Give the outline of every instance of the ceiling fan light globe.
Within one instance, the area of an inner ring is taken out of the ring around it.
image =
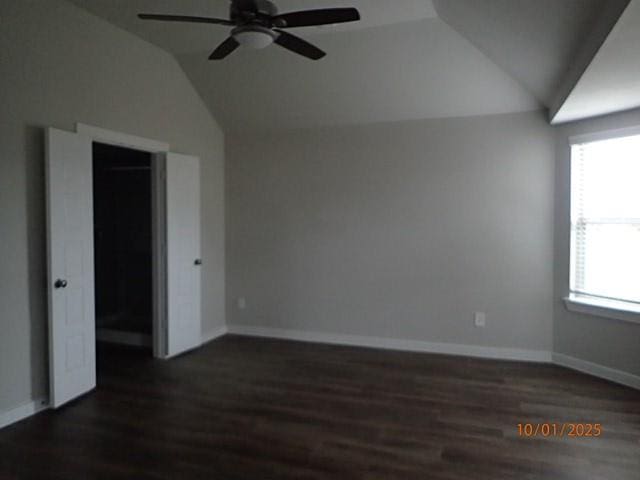
[[[260,30],[242,30],[234,33],[233,34],[234,39],[239,43],[241,47],[251,49],[262,49],[272,44],[274,40],[274,37],[268,33]]]

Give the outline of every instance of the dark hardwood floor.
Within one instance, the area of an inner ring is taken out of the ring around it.
[[[514,479],[541,480],[640,479],[640,392],[553,366],[321,345],[228,336],[170,362],[153,360],[144,351],[100,346],[98,390],[56,412],[48,411],[0,431],[0,479],[254,479],[396,479],[489,480]],[[517,424],[551,422],[602,423],[602,435],[597,438],[520,438]]]

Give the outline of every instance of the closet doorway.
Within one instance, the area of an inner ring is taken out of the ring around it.
[[[152,194],[151,153],[94,142],[93,147],[94,268],[95,282],[96,341],[129,345],[148,349],[151,355],[153,324],[153,277]]]

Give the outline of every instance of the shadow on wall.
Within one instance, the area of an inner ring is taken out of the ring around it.
[[[47,395],[48,389],[48,337],[46,241],[45,166],[45,128],[37,126],[27,126],[24,133],[25,151],[27,224],[29,309],[30,323],[30,344],[31,398],[40,398]]]

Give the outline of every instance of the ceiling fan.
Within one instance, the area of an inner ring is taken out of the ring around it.
[[[257,49],[266,47],[275,43],[293,52],[314,60],[318,60],[324,57],[326,53],[308,42],[283,30],[289,28],[326,25],[358,21],[361,16],[356,8],[333,8],[301,11],[279,14],[276,6],[270,0],[231,0],[229,20],[215,18],[192,16],[152,14],[138,14],[139,18],[145,20],[214,24],[232,26],[231,35],[209,56],[209,60],[219,60],[225,58],[240,46]]]

